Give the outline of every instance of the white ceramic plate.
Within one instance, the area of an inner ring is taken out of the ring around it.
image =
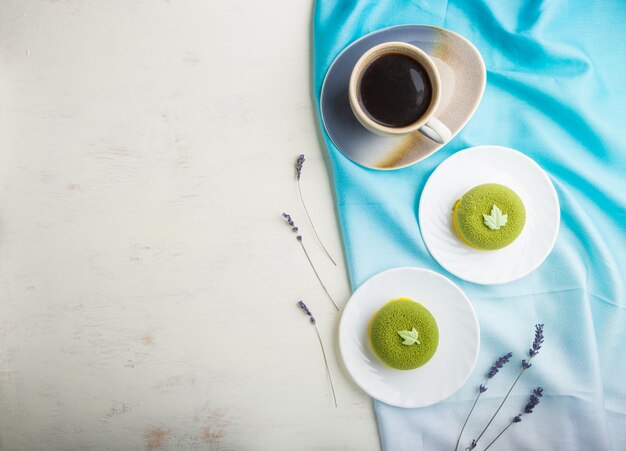
[[[407,267],[385,271],[374,276],[361,285],[353,294],[345,308],[341,319],[339,333],[339,346],[344,363],[355,382],[370,396],[390,405],[407,408],[422,407],[434,404],[452,395],[465,383],[475,365],[479,350],[480,339],[479,326],[473,307],[461,289],[445,277],[427,269]],[[386,366],[375,355],[371,349],[368,336],[369,321],[379,308],[389,301],[401,297],[407,297],[420,302],[431,312],[437,322],[440,337],[438,347],[433,357],[423,367],[406,371],[396,370]]]
[[[515,150],[499,146],[478,146],[458,152],[441,163],[428,180],[421,196],[419,207],[419,220],[422,236],[430,254],[447,270],[461,279],[480,284],[500,284],[520,279],[538,267],[550,253],[556,240],[560,221],[560,210],[557,194],[547,174],[530,158]],[[524,203],[526,211],[526,224],[520,236],[509,246],[495,251],[483,251],[472,248],[462,242],[454,230],[452,212],[453,205],[467,190],[484,183],[499,183],[509,187],[517,193]]]

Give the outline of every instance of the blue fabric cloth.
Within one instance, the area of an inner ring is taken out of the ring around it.
[[[512,450],[625,450],[626,442],[626,302],[623,276],[626,258],[626,66],[623,61],[626,55],[626,2],[619,0],[596,2],[557,0],[450,0],[317,0],[314,15],[314,88],[318,106],[322,80],[333,59],[347,45],[371,31],[398,24],[429,24],[454,30],[472,41],[484,56],[489,79],[481,105],[464,130],[447,146],[421,163],[405,169],[388,172],[364,169],[345,158],[324,134],[334,180],[337,206],[353,289],[369,277],[388,268],[409,265],[434,269],[451,278],[468,294],[479,316],[482,343],[478,363],[468,383],[450,399],[423,409],[399,409],[375,401],[382,446],[385,450],[452,450],[460,427],[492,362],[500,355],[512,350],[515,360],[490,382],[490,387],[480,400],[464,434],[463,447],[482,429],[513,379],[531,343],[535,323],[545,323],[545,345],[530,370],[526,372],[477,449],[483,449],[505,423],[524,406],[533,387],[544,386],[544,397],[534,413],[509,429],[491,449]],[[482,144],[496,144],[515,148],[535,159],[551,176],[560,198],[562,222],[555,249],[540,268],[519,281],[499,286],[479,286],[457,279],[435,263],[425,247],[419,231],[416,208],[425,182],[436,166],[459,149]]]

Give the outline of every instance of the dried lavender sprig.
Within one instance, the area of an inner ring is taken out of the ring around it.
[[[327,249],[322,242],[318,234],[312,221],[306,206],[304,200],[301,190],[300,181],[302,169],[305,159],[304,155],[302,153],[296,161],[296,175],[297,187],[300,200],[307,218],[310,224],[316,238],[318,242],[332,263],[336,266],[336,262],[332,257]]]
[[[329,380],[333,397],[335,407],[337,407],[337,401],[333,383],[326,355],[325,350],[321,336],[317,327],[317,324],[315,319],[311,312],[304,302],[301,299],[297,304],[305,313],[310,319],[310,323],[314,326],[322,352],[326,370]]]
[[[524,409],[524,414],[529,414],[533,412],[534,408],[538,405],[540,401],[539,398],[543,396],[543,388],[541,387],[537,387],[534,391],[533,389],[533,394],[530,396],[529,401],[526,405]]]
[[[491,368],[488,374],[488,379],[489,379],[493,378],[506,363],[508,363],[512,356],[512,352],[510,352],[506,354],[497,359],[493,366]]]
[[[454,449],[457,450],[459,445],[462,434],[473,411],[480,397],[487,389],[487,384],[489,380],[493,378],[506,363],[508,363],[512,356],[512,352],[510,352],[498,358],[491,368],[484,383],[479,386],[479,391],[461,429]]]
[[[542,397],[543,389],[542,387],[537,387],[533,392],[533,393],[530,397],[528,402],[525,407],[524,410],[514,417],[508,425],[485,447],[485,451],[490,448],[493,443],[513,424],[521,422],[523,415],[532,413],[534,409],[540,402],[539,398]]]
[[[472,441],[472,445],[470,445],[470,449],[473,449],[497,415],[508,398],[511,392],[524,372],[533,365],[529,362],[538,354],[544,339],[543,334],[543,324],[535,324],[535,336],[533,344],[529,351],[529,356],[528,360],[522,360],[521,365],[521,370],[506,394],[504,398],[495,412],[485,427],[476,439]]]
[[[302,170],[303,164],[305,160],[304,154],[300,154],[296,161],[296,176],[298,180],[300,179]]]
[[[299,233],[296,237],[297,241],[299,242],[304,253],[314,273],[327,296],[332,303],[336,310],[339,311],[339,308],[325,286],[312,261],[303,243],[302,236],[299,232],[298,226],[297,227],[289,214],[283,212],[282,216],[286,221],[291,228],[293,233]]]
[[[309,309],[306,305],[301,299],[298,303],[298,306],[310,317],[310,321],[312,324],[316,324],[316,321],[314,317]]]
[[[531,358],[538,354],[539,350],[544,340],[543,334],[543,330],[544,324],[537,324],[535,327],[535,338],[532,346],[529,350],[529,355]]]

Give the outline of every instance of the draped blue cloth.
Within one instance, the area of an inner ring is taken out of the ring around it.
[[[402,24],[424,24],[448,28],[471,40],[483,55],[489,76],[484,97],[473,118],[455,139],[437,153],[412,167],[388,172],[365,169],[344,158],[324,132],[334,184],[338,212],[353,289],[377,272],[399,266],[416,266],[434,269],[451,278],[464,290],[476,308],[481,328],[481,348],[478,363],[467,384],[447,401],[421,409],[400,409],[374,401],[382,447],[386,450],[450,450],[490,366],[497,357],[512,350],[515,359],[490,381],[469,422],[461,443],[465,448],[484,426],[519,371],[521,359],[526,357],[536,323],[545,323],[545,344],[476,448],[481,450],[525,405],[533,388],[541,385],[545,390],[540,406],[504,433],[492,450],[626,450],[626,303],[624,281],[626,242],[626,2],[622,0],[584,1],[548,0],[317,0],[314,15],[314,91],[318,104],[322,82],[329,65],[342,49],[363,35],[382,28]],[[425,182],[436,166],[459,149],[482,144],[496,144],[514,148],[533,158],[550,174],[561,203],[561,225],[555,248],[541,267],[519,281],[499,286],[481,286],[462,281],[448,273],[430,256],[420,235],[416,208]]]

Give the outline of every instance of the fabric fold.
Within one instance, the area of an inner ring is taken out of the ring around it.
[[[336,191],[336,202],[353,290],[377,272],[397,266],[417,266],[433,269],[452,279],[465,291],[477,311],[481,328],[481,349],[478,363],[467,384],[448,400],[423,409],[402,409],[374,402],[383,449],[390,451],[453,449],[460,427],[493,360],[510,350],[515,354],[510,367],[499,375],[469,421],[462,443],[464,449],[482,428],[502,397],[532,342],[534,323],[545,323],[545,345],[531,368],[526,372],[493,425],[481,440],[483,446],[522,408],[534,386],[544,386],[544,398],[533,414],[509,429],[492,449],[527,450],[626,450],[626,385],[623,376],[626,372],[626,300],[623,275],[626,258],[626,151],[625,103],[622,98],[626,88],[626,68],[622,63],[626,48],[622,30],[626,17],[626,3],[616,0],[593,3],[561,0],[542,1],[526,0],[501,1],[317,0],[314,15],[314,92],[318,107],[322,83],[329,66],[343,48],[367,33],[394,25],[413,24],[443,26],[468,38],[482,53],[488,72],[488,83],[481,105],[465,128],[445,147],[427,159],[409,168],[388,172],[367,169],[354,164],[340,153],[323,129]],[[498,286],[480,286],[463,281],[446,272],[429,255],[419,231],[417,208],[424,183],[437,165],[458,150],[480,144],[496,144],[514,148],[533,158],[551,175],[561,201],[561,229],[553,252],[536,271],[516,282]]]

